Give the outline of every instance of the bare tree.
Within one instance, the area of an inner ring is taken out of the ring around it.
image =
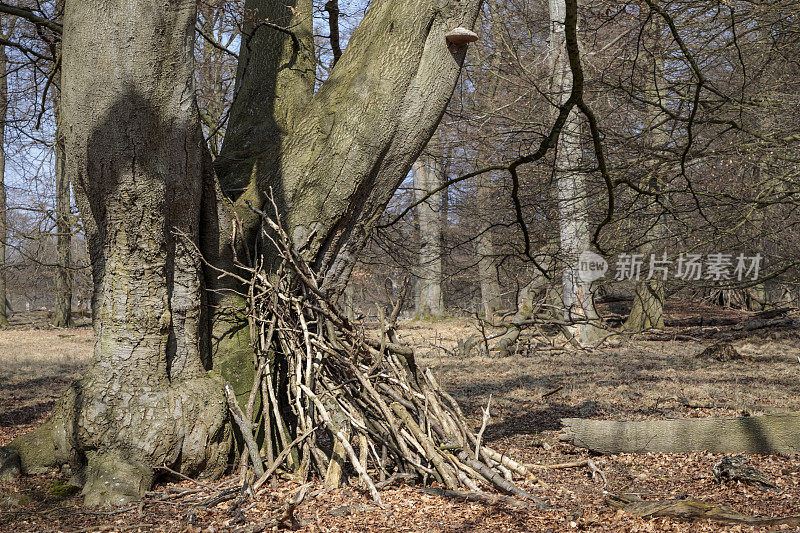
[[[467,47],[462,32],[446,39],[454,28],[474,25],[480,2],[374,1],[327,80],[315,94],[311,26],[312,2],[246,2],[260,17],[244,26],[235,100],[226,137],[213,171],[194,102],[194,40],[197,2],[185,0],[169,3],[121,0],[116,2],[67,2],[64,18],[62,106],[68,176],[73,180],[86,229],[94,276],[95,363],[67,392],[44,425],[13,442],[26,470],[69,462],[79,469],[86,462],[85,498],[88,504],[117,503],[142,496],[152,483],[155,466],[167,465],[187,475],[218,476],[226,467],[232,439],[222,384],[207,373],[209,369],[231,383],[244,403],[254,382],[253,354],[242,302],[217,297],[229,282],[213,268],[205,271],[193,249],[199,248],[212,266],[236,273],[236,257],[252,257],[263,220],[254,211],[274,200],[282,224],[315,273],[321,293],[340,291],[373,225],[435,130],[455,86]],[[280,250],[259,248],[269,269],[280,265]]]
[[[657,156],[667,147],[670,139],[666,126],[664,94],[665,89],[663,48],[658,44],[661,38],[662,26],[653,22],[655,36],[651,58],[648,58],[652,65],[652,76],[648,77],[648,87],[646,91],[647,107],[647,127],[649,131],[650,149],[653,159],[647,163],[647,171],[642,188],[655,196],[649,200],[650,206],[645,212],[648,218],[644,235],[644,244],[638,249],[646,261],[659,259],[663,260],[665,251],[663,246],[667,236],[667,229],[662,210],[657,202],[657,194],[661,187],[660,174],[662,167]],[[623,326],[626,330],[639,332],[647,329],[664,327],[665,275],[648,271],[647,278],[636,282],[633,303],[629,316]]]
[[[416,198],[423,201],[416,208],[416,213],[419,231],[418,271],[416,293],[416,315],[420,318],[437,317],[443,314],[442,273],[442,239],[441,194],[432,192],[440,186],[442,172],[440,163],[432,156],[424,155],[415,162],[413,166],[414,189]]]
[[[585,177],[581,169],[583,161],[581,139],[581,117],[578,109],[573,109],[569,114],[559,137],[555,166],[560,232],[562,271],[562,296],[565,320],[576,323],[568,328],[579,342],[586,344],[598,339],[599,333],[595,325],[585,322],[597,320],[591,286],[580,279],[577,274],[579,256],[583,252],[589,250],[591,238],[588,225],[589,221]],[[572,74],[567,55],[567,46],[564,29],[566,9],[565,0],[550,0],[550,52],[552,56],[553,72],[552,83],[559,107],[567,100],[572,90]]]
[[[5,181],[5,172],[6,162],[5,145],[6,141],[5,136],[6,124],[8,113],[8,59],[5,45],[0,45],[0,179],[0,328],[5,328],[9,326],[7,314],[6,261],[6,244],[8,236],[7,205],[7,199]],[[3,34],[3,39],[7,40],[10,33],[6,33],[3,24],[5,17],[0,17],[0,30]]]

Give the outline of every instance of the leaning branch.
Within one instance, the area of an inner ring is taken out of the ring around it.
[[[51,20],[35,14],[31,9],[13,6],[0,1],[0,13],[4,13],[25,19],[37,26],[45,27],[57,34],[61,35],[63,32],[63,27],[62,25]]]
[[[15,48],[19,50],[24,54],[33,56],[39,59],[50,61],[54,61],[53,57],[44,55],[34,50],[19,43],[0,37],[0,46],[4,46],[11,47]]]
[[[213,47],[219,50],[232,56],[238,60],[240,55],[230,50],[217,40],[210,34],[198,25],[194,28],[204,39],[206,41]]]

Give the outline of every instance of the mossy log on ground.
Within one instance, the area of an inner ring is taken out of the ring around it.
[[[742,453],[795,454],[800,453],[800,412],[725,419],[721,418],[633,421],[593,420],[572,418],[562,419],[563,429],[561,440],[602,454],[651,452],[660,453],[681,453],[693,451],[705,451],[715,453]]]

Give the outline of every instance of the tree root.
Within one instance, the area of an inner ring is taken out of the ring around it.
[[[160,388],[142,389],[141,394],[133,394],[127,403],[104,403],[105,384],[90,370],[84,378],[73,383],[46,421],[37,429],[14,440],[8,447],[19,457],[22,474],[44,473],[68,465],[76,478],[85,479],[83,486],[84,503],[89,506],[115,506],[143,498],[155,479],[154,469],[161,467],[174,468],[179,474],[218,477],[224,472],[230,447],[231,435],[221,386],[217,381],[204,377],[186,380]],[[108,420],[126,420],[125,424],[111,425]]]
[[[776,518],[767,518],[745,515],[725,506],[697,500],[678,500],[642,501],[633,496],[627,495],[611,495],[606,503],[610,506],[637,515],[643,518],[666,516],[686,520],[696,520],[705,519],[728,524],[744,524],[760,526],[774,526],[787,525],[791,527],[800,527],[800,516],[795,516]]]

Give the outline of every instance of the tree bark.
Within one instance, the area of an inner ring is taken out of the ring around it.
[[[246,391],[253,385],[253,355],[243,317],[243,300],[217,290],[235,287],[202,267],[193,247],[199,246],[208,262],[228,270],[234,263],[234,250],[244,262],[261,224],[246,202],[263,207],[271,190],[283,225],[323,279],[325,292],[338,290],[377,218],[433,133],[453,91],[467,47],[447,43],[445,33],[457,26],[473,27],[480,0],[443,3],[437,0],[374,1],[326,83],[312,98],[313,72],[303,70],[303,24],[293,29],[294,37],[251,21],[255,35],[245,38],[230,127],[216,165],[220,177],[217,183],[200,129],[193,84],[195,1],[177,0],[167,5],[150,0],[91,0],[67,3],[64,21],[62,109],[68,174],[72,179],[85,225],[93,269],[94,291],[95,364],[68,391],[43,427],[12,442],[27,472],[68,462],[77,468],[86,466],[85,500],[90,504],[117,503],[142,496],[153,480],[153,468],[164,464],[187,475],[217,476],[225,469],[232,440],[220,375]],[[248,5],[288,11],[282,2],[250,1]],[[281,58],[274,58],[273,32],[282,36]],[[294,16],[309,18],[312,3],[304,1]],[[276,261],[277,254],[261,247],[267,260]]]
[[[8,83],[7,79],[8,69],[8,61],[5,46],[0,46],[0,119],[3,123],[0,123],[0,328],[7,328],[9,324],[7,313],[6,258],[6,245],[8,237],[7,208],[7,200],[5,184],[5,125],[8,113]]]
[[[424,200],[416,208],[417,219],[420,239],[418,259],[418,275],[416,297],[416,317],[421,318],[433,318],[443,315],[441,238],[442,240],[441,197],[439,193],[427,195],[440,185],[440,177],[439,166],[433,157],[423,156],[413,165],[414,189],[416,201]]]
[[[665,326],[664,317],[665,279],[656,275],[649,279],[641,280],[636,283],[633,305],[629,316],[622,328],[628,331],[639,332],[653,328],[661,329]],[[649,94],[648,121],[650,125],[650,136],[651,148],[654,155],[667,148],[670,139],[665,124],[665,114],[661,111],[665,104],[663,98],[665,88],[664,69],[664,61],[660,44],[661,24],[653,23],[657,42],[654,44],[653,59],[653,77],[650,81]],[[648,230],[645,234],[645,243],[639,250],[648,261],[652,253],[659,257],[657,252],[663,249],[662,242],[667,236],[667,227],[664,221],[656,197],[650,199],[651,205],[649,209],[650,216],[655,218],[655,224],[647,220]],[[643,189],[656,193],[660,190],[659,172],[661,168],[657,157],[648,165],[650,172]]]
[[[566,121],[558,139],[555,166],[562,262],[562,298],[564,306],[564,318],[575,324],[567,328],[580,344],[594,343],[600,336],[601,330],[586,321],[595,321],[598,317],[594,307],[593,296],[590,284],[584,283],[577,276],[579,254],[590,249],[590,236],[588,226],[588,204],[584,173],[580,169],[582,160],[581,135],[581,122],[578,110],[574,107]],[[550,43],[553,65],[552,84],[560,106],[567,100],[572,89],[572,73],[568,63],[564,26],[566,7],[565,0],[550,0]]]
[[[55,281],[55,298],[52,325],[56,327],[70,327],[72,323],[71,309],[72,305],[71,243],[71,228],[70,217],[71,213],[70,186],[70,181],[66,171],[66,157],[63,134],[60,124],[60,97],[55,97],[53,102],[56,121],[55,163],[56,189],[56,240],[57,262]],[[60,88],[60,75],[56,75],[59,81],[57,84]]]
[[[501,292],[495,260],[495,248],[492,230],[493,226],[492,216],[494,203],[493,174],[483,174],[478,177],[476,198],[482,221],[478,228],[478,235],[476,241],[476,253],[478,257],[478,273],[481,292],[481,301],[485,316],[488,320],[492,320],[494,313],[502,307]],[[500,81],[500,76],[502,53],[500,49],[494,49],[490,68],[488,73],[491,77],[487,84],[486,97],[490,110],[493,111],[497,105],[496,96]],[[494,1],[489,1],[489,7],[493,33],[498,36],[502,29],[498,7]],[[483,157],[488,160],[487,153]]]
[[[20,454],[25,472],[69,462],[76,468],[86,467],[85,502],[90,505],[115,504],[142,497],[153,481],[153,467],[164,464],[191,476],[217,476],[224,471],[231,442],[222,385],[206,376],[200,355],[203,349],[202,271],[190,243],[198,243],[204,143],[193,98],[193,53],[196,2],[182,0],[165,4],[148,0],[133,1],[68,2],[64,16],[62,120],[67,158],[66,173],[74,178],[86,227],[94,281],[95,363],[74,383],[43,426],[11,444]]]
[[[70,182],[65,170],[63,140],[59,139],[60,135],[57,133],[56,149],[55,153],[56,161],[55,169],[56,177],[56,239],[57,261],[55,280],[55,299],[52,324],[57,327],[70,327],[72,323],[71,311],[72,305],[71,245],[70,200]]]
[[[441,3],[435,0],[416,0],[405,3],[374,1],[325,83],[312,95],[313,79],[304,65],[314,56],[304,51],[311,46],[310,30],[295,27],[296,43],[281,32],[262,26],[251,40],[251,49],[256,50],[256,39],[264,39],[264,46],[284,50],[280,59],[259,48],[259,53],[242,50],[237,81],[237,97],[220,157],[215,162],[223,195],[230,201],[240,228],[241,243],[253,243],[261,224],[246,204],[264,205],[271,194],[282,222],[295,244],[323,278],[323,289],[337,295],[343,290],[355,261],[387,203],[435,131],[455,87],[467,47],[447,43],[445,33],[458,26],[472,28],[477,17],[479,0]],[[230,311],[214,325],[214,351],[224,358],[220,371],[243,399],[252,379],[252,355],[243,316]],[[223,237],[232,233],[230,220],[220,216],[217,233],[222,236],[215,262],[226,267],[231,262],[230,247]],[[212,307],[234,309],[243,302],[213,300]],[[308,16],[311,1],[297,4],[296,18]],[[268,262],[276,265],[280,258],[267,246],[261,248]],[[245,7],[267,9],[265,0],[249,0]]]
[[[488,223],[481,226],[476,242],[476,252],[478,256],[478,271],[481,293],[481,298],[484,315],[488,320],[492,320],[496,312],[502,308],[501,292],[495,260],[495,249],[492,231],[492,224]],[[485,209],[493,204],[494,197],[491,176],[482,177],[478,179],[477,189],[478,205]]]

